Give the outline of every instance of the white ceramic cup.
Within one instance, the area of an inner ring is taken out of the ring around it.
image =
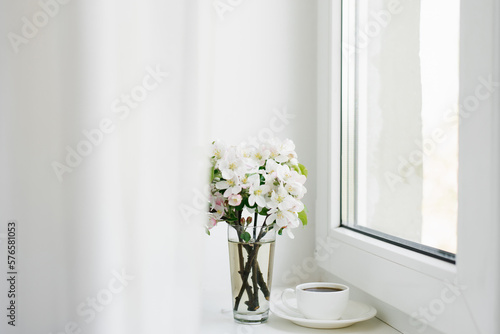
[[[284,305],[288,308],[303,315],[308,319],[321,320],[338,320],[346,309],[349,298],[349,287],[343,284],[322,282],[313,282],[297,285],[295,289],[287,289],[283,291],[281,298]],[[295,295],[297,303],[297,308],[289,303],[289,297]]]

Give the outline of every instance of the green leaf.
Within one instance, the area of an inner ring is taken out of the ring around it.
[[[212,183],[214,179],[215,175],[215,165],[212,165],[210,173],[210,182]]]
[[[268,214],[269,209],[267,208],[262,208],[262,209],[259,213],[260,215],[267,216]]]
[[[298,167],[300,170],[300,172],[301,174],[306,176],[307,178],[308,176],[308,172],[307,168],[303,165],[299,163],[298,166]]]
[[[250,233],[246,232],[245,232],[240,235],[241,239],[245,242],[249,242],[251,238],[251,237]]]
[[[282,235],[283,231],[285,227],[283,227],[278,231],[278,235]]]
[[[305,207],[304,210],[298,213],[298,217],[302,222],[304,227],[305,226],[306,226],[308,222],[307,217],[307,210]]]

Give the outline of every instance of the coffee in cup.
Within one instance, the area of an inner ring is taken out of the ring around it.
[[[287,289],[282,292],[282,301],[285,306],[295,312],[300,313],[309,319],[320,320],[338,320],[346,309],[349,298],[349,287],[345,285],[336,283],[316,282],[311,283],[305,283],[297,285],[295,289]],[[295,295],[297,303],[297,307],[291,305],[288,299],[290,295]]]

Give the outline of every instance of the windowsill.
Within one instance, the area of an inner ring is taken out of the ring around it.
[[[467,307],[461,283],[458,281],[457,266],[446,262],[396,246],[344,228],[339,227],[329,229],[326,242],[318,243],[317,253],[321,258],[317,258],[319,266],[325,271],[323,275],[324,279],[343,282],[356,289],[351,290],[356,293],[354,298],[372,305],[380,311],[377,315],[384,321],[402,330],[409,329],[423,328],[421,323],[415,319],[421,319],[420,310],[425,310],[436,301],[445,303],[440,298],[451,291],[455,291],[454,301],[446,304],[446,313],[441,314],[432,324],[433,328],[426,325],[427,329],[431,333],[437,333],[437,329],[445,326],[449,323],[453,325],[453,314],[467,314]],[[469,326],[468,319],[464,319],[463,327]],[[330,255],[325,258],[326,251]]]
[[[456,274],[456,266],[452,264],[409,250],[373,238],[342,227],[338,227],[330,230],[328,241],[331,243],[344,243],[390,261],[415,270],[435,278],[452,280]]]
[[[231,333],[238,334],[258,334],[299,333],[309,334],[315,330],[296,325],[271,313],[267,324],[257,325],[241,325],[234,322],[231,310],[231,300],[226,293],[212,293],[205,296],[206,300],[210,300],[210,303],[205,302],[203,309],[203,316],[201,334],[227,334]],[[330,333],[341,334],[354,333],[361,334],[365,333],[376,334],[401,334],[400,332],[389,326],[377,318],[374,318],[342,329],[318,330],[322,333]],[[279,296],[283,288],[279,288],[273,287],[273,296]]]

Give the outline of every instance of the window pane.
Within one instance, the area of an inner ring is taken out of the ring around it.
[[[344,225],[395,240],[408,241],[411,246],[428,250],[427,246],[456,254],[458,147],[458,120],[459,0],[343,0],[343,90],[342,115],[343,119],[342,220]]]

